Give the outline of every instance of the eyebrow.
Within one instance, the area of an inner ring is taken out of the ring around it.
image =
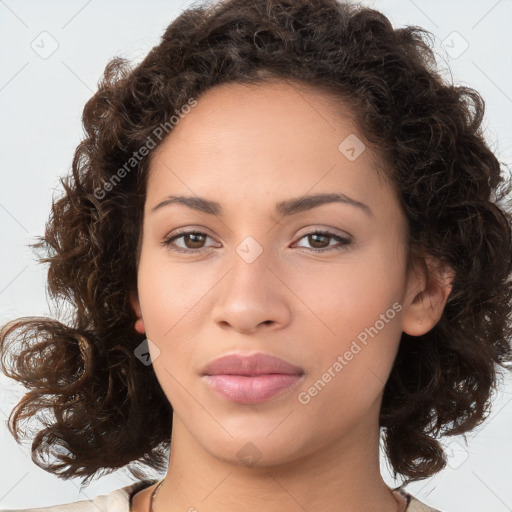
[[[309,210],[324,204],[333,203],[339,203],[351,205],[360,209],[365,212],[368,216],[373,217],[373,213],[369,206],[344,194],[338,193],[321,193],[319,194],[309,195],[291,199],[277,203],[275,207],[276,214],[283,216],[290,216],[304,211]],[[152,208],[152,212],[169,205],[174,204],[181,204],[193,209],[204,213],[218,216],[222,215],[223,211],[222,206],[217,202],[200,197],[194,196],[171,195]]]

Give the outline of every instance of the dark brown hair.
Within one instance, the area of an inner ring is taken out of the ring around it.
[[[230,0],[187,9],[167,28],[159,44],[132,70],[125,59],[115,58],[108,63],[98,89],[82,111],[86,136],[76,149],[71,175],[62,180],[63,196],[54,202],[44,235],[35,246],[46,251],[41,261],[49,264],[48,285],[51,296],[72,313],[68,321],[45,318],[21,318],[6,324],[0,334],[2,371],[29,389],[10,415],[9,429],[19,442],[22,422],[38,415],[45,423],[33,438],[33,462],[63,478],[82,476],[86,481],[101,472],[108,472],[127,465],[134,475],[141,476],[140,463],[160,471],[166,468],[173,411],[152,370],[133,354],[144,338],[134,330],[135,316],[128,295],[136,290],[137,251],[150,155],[125,166],[151,139],[156,147],[166,138],[156,136],[173,115],[179,117],[182,107],[214,85],[231,82],[260,83],[272,77],[335,93],[341,104],[350,105],[362,134],[380,155],[408,220],[410,254],[432,256],[454,269],[453,288],[440,320],[421,340],[403,333],[397,357],[385,390],[380,416],[386,451],[395,473],[413,480],[433,475],[447,463],[438,436],[468,432],[486,417],[500,367],[511,360],[512,257],[511,220],[502,202],[510,191],[510,180],[504,176],[499,162],[484,140],[481,127],[485,104],[476,91],[445,82],[437,68],[428,32],[416,27],[394,29],[383,13],[330,0]]]

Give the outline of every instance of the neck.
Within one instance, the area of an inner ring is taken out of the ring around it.
[[[373,436],[361,431],[361,425],[336,445],[328,445],[310,455],[279,464],[246,466],[241,464],[239,460],[221,460],[205,450],[189,432],[176,414],[174,414],[171,446],[168,472],[155,500],[155,512],[199,511],[218,512],[234,512],[242,509],[246,512],[274,511],[289,512],[300,510],[321,510],[325,512],[362,512],[377,510],[381,512],[393,512],[404,510],[404,501],[393,494],[380,475],[378,455],[379,451],[379,433],[377,428]]]

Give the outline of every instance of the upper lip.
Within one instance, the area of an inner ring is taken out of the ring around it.
[[[263,353],[251,354],[253,355],[233,354],[225,355],[215,359],[208,364],[203,370],[202,375],[252,375],[275,374],[294,374],[301,375],[304,373],[302,369],[278,357]]]

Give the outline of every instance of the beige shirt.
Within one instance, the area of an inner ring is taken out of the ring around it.
[[[130,512],[131,502],[133,495],[145,488],[151,486],[159,481],[155,479],[149,480],[140,480],[127,486],[115,490],[106,495],[101,495],[91,500],[84,500],[71,503],[45,507],[25,509],[0,509],[0,512]],[[405,512],[440,512],[439,510],[431,508],[418,500],[403,490],[397,488],[394,492],[399,493],[408,500],[408,505]]]

